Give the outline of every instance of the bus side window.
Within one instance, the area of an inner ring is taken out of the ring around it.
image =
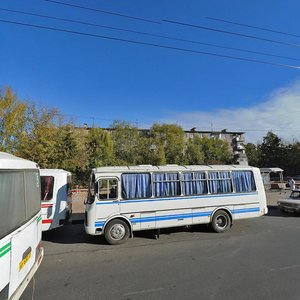
[[[118,185],[116,179],[102,179],[98,181],[98,191],[99,199],[101,200],[116,199],[118,195],[117,190]]]

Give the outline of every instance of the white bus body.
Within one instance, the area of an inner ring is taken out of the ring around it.
[[[131,235],[133,231],[160,228],[210,223],[216,232],[222,232],[232,225],[233,220],[262,216],[267,213],[267,208],[265,192],[259,169],[251,167],[238,165],[226,166],[187,166],[168,165],[162,166],[107,167],[92,169],[88,198],[86,203],[85,222],[85,229],[88,234],[95,235],[104,235],[109,244],[119,244]]]
[[[41,196],[42,218],[42,231],[50,230],[64,225],[69,219],[71,215],[72,211],[72,196],[70,191],[71,179],[71,173],[67,171],[58,169],[40,169],[41,181]]]
[[[0,152],[0,299],[19,299],[19,298],[35,273],[42,260],[44,251],[40,243],[41,239],[41,220],[40,193],[40,183],[39,170],[36,163],[16,157],[6,153]]]

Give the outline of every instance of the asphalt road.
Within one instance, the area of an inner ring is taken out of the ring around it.
[[[162,230],[160,237],[157,241],[153,232],[136,233],[134,238],[119,246],[108,246],[102,237],[86,236],[82,224],[70,225],[54,230],[43,235],[45,256],[40,268],[22,296],[21,300],[76,299],[239,299],[300,299],[300,216],[283,216],[273,207],[268,215],[260,218],[237,221],[227,233],[217,234],[209,231],[207,226],[200,226]]]

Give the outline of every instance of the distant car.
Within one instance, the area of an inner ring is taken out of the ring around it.
[[[290,196],[288,197],[290,198],[280,200],[277,202],[278,206],[281,211],[291,213],[295,213],[300,212],[300,190],[295,190],[293,191],[292,191]]]

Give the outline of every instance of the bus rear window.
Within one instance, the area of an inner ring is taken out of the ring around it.
[[[44,201],[48,201],[52,199],[53,197],[54,179],[54,177],[52,176],[41,176],[41,200]]]

